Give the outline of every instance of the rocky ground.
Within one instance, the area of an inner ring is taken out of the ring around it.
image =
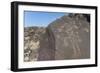
[[[43,36],[46,32],[45,28],[41,27],[28,27],[24,28],[24,61],[36,61],[38,56],[38,50],[40,47],[40,41],[42,37],[42,34]]]
[[[69,16],[67,16],[65,15],[49,24],[49,26],[45,28],[43,27],[28,27],[24,28],[24,61],[27,62],[32,61],[36,61],[53,60],[62,60],[66,59],[64,60],[71,59],[83,59],[90,58],[90,18],[89,20],[90,16],[89,15],[81,14],[69,14]]]

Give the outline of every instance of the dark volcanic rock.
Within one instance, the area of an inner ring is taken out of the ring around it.
[[[90,37],[89,39],[90,35],[90,25],[86,18],[83,16],[85,15],[79,14],[75,15],[69,16],[64,16],[59,19],[58,19],[50,24],[48,27],[53,32],[55,39],[55,50],[56,48],[55,54],[55,58],[56,60],[69,59],[78,59],[89,58],[90,56]]]
[[[40,43],[40,49],[38,51],[39,54],[38,59],[39,61],[50,60],[54,60],[55,58],[55,44],[54,46],[55,43],[53,35],[49,29],[46,29],[46,33],[41,36]]]

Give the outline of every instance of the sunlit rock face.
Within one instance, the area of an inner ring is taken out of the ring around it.
[[[90,25],[85,16],[81,14],[76,14],[74,15],[64,16],[59,19],[58,19],[50,24],[48,27],[48,28],[52,31],[55,38],[55,60],[71,59],[80,59],[89,58],[90,56]]]
[[[90,18],[89,20],[90,16],[91,15],[81,14],[71,14],[63,16],[61,18],[57,19],[51,23],[50,23],[48,27],[25,27],[24,30],[24,60],[25,62],[36,61],[41,61],[56,60],[60,60],[77,59],[83,59],[90,58]]]

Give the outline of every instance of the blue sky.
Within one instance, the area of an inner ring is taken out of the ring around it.
[[[24,11],[24,26],[27,27],[34,26],[45,27],[49,25],[47,24],[51,24],[50,23],[58,18],[62,17],[62,16],[66,14],[64,13],[58,12],[60,13],[56,12],[43,12],[29,11]]]

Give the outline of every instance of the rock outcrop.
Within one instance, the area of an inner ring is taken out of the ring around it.
[[[29,27],[25,28],[24,43],[24,61],[42,61],[47,60],[45,61],[50,60],[59,60],[76,59],[83,59],[90,58],[90,15],[86,14],[68,14],[70,15],[65,15],[49,24],[49,26],[45,28],[41,27]]]
[[[85,16],[81,14],[74,14],[76,15],[68,16],[64,16],[59,19],[58,19],[50,24],[48,27],[53,33],[55,38],[55,50],[56,48],[55,55],[55,60],[71,59],[78,59],[89,58],[90,56],[90,25]]]

